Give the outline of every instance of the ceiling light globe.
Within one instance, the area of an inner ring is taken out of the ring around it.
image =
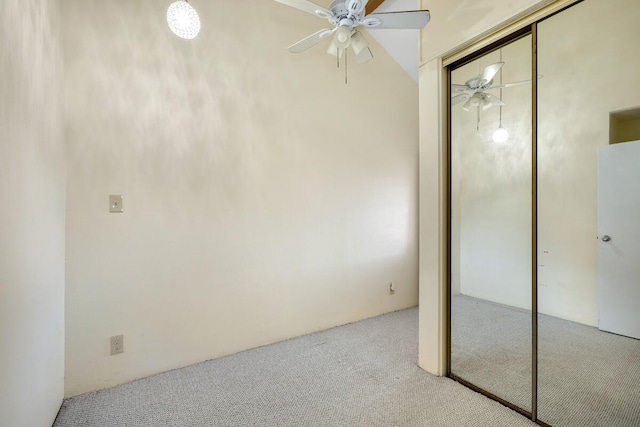
[[[492,137],[494,142],[499,143],[503,143],[507,141],[509,137],[509,135],[508,131],[504,128],[500,127],[494,132]]]
[[[484,96],[481,103],[483,111],[484,110],[486,110],[491,107],[492,107],[493,104],[489,98],[485,96],[485,98]]]
[[[356,31],[351,38],[351,42],[350,45],[354,52],[356,56],[360,55],[360,54],[364,49],[368,48],[368,43],[359,31]]]
[[[179,0],[170,5],[167,11],[167,22],[172,32],[179,37],[186,39],[192,39],[197,36],[201,28],[199,16],[194,8],[185,0]]]
[[[339,49],[346,49],[350,45],[351,39],[351,29],[348,27],[340,26],[336,31],[334,42]]]

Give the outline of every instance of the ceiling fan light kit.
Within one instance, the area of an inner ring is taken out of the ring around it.
[[[493,133],[492,137],[493,141],[497,143],[503,143],[507,141],[509,137],[509,133],[506,128],[500,127]]]
[[[336,32],[334,39],[334,43],[338,49],[345,49],[350,46],[351,38],[351,31],[348,27],[344,26],[339,26]]]
[[[351,49],[358,63],[364,64],[373,58],[366,39],[356,28],[360,26],[367,28],[390,29],[422,29],[430,20],[430,14],[428,10],[381,13],[375,13],[365,16],[368,0],[336,0],[332,2],[328,9],[318,5],[308,0],[275,0],[275,1],[328,20],[333,28],[321,30],[290,46],[288,50],[293,53],[301,53],[318,44],[334,33],[333,39],[327,51],[331,55],[341,58],[347,49]]]
[[[167,22],[169,27],[174,34],[184,39],[192,39],[197,36],[201,28],[200,20],[197,11],[185,0],[179,0],[172,3],[167,10]]]
[[[502,107],[506,105],[502,98],[502,89],[505,88],[532,83],[528,80],[506,83],[502,83],[502,67],[506,64],[502,60],[502,52],[500,52],[500,62],[488,65],[484,69],[478,76],[468,80],[463,84],[452,84],[451,89],[452,95],[451,102],[451,106],[463,103],[462,109],[466,111],[470,111],[475,108],[478,113],[478,130],[479,128],[479,114],[480,110],[485,110],[493,106],[498,106],[500,109],[500,120],[498,129],[494,132],[492,137],[495,142],[506,142],[509,137],[508,131],[502,127]],[[500,71],[500,84],[493,85],[493,79]],[[499,97],[487,92],[493,89],[499,89],[501,93]],[[538,79],[542,78],[542,75],[537,75]]]
[[[363,51],[365,49],[369,46],[366,40],[359,31],[354,31],[353,35],[351,37],[351,46],[356,56],[360,55]]]

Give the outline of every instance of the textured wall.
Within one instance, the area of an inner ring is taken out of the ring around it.
[[[298,56],[287,53],[285,47],[322,27],[326,22],[269,0],[193,2],[201,17],[203,30],[196,40],[185,41],[173,36],[165,24],[166,5],[155,1],[110,1],[64,0],[65,52],[69,179],[67,213],[67,334],[66,395],[75,395],[177,367],[417,304],[417,84],[372,40],[375,59],[367,65],[349,64],[349,85],[323,46]],[[109,357],[108,336],[124,333],[125,354]],[[108,214],[108,194],[124,194],[125,213]],[[396,283],[395,296],[388,295],[389,281]]]
[[[3,202],[0,211],[0,338],[0,425],[16,427],[48,426],[52,424],[62,401],[64,370],[64,266],[65,196],[64,153],[60,99],[61,59],[57,7],[52,0],[3,0],[0,4],[0,127],[0,194]]]

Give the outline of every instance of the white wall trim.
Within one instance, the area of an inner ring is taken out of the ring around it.
[[[432,374],[441,376],[446,374],[446,329],[447,325],[446,288],[446,167],[446,93],[443,93],[446,68],[443,67],[441,57],[423,65],[420,69],[420,104],[419,181],[419,301],[420,306],[419,323],[419,366]]]

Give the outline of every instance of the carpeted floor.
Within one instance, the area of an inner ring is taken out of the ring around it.
[[[555,427],[640,427],[640,341],[600,331],[596,328],[543,315],[539,315],[539,368],[538,418]],[[464,296],[455,296],[452,301],[452,373],[528,410],[531,405],[531,312]]]
[[[54,427],[101,426],[107,427],[170,426],[192,426],[357,427],[451,426],[470,427],[530,427],[535,425],[515,412],[446,378],[435,377],[417,368],[418,336],[418,309],[414,308],[393,313],[154,376],[117,387],[65,400]]]
[[[451,369],[454,374],[526,410],[531,412],[532,390],[531,376],[532,371],[531,316],[530,311],[492,303],[483,300],[461,295],[452,298],[451,319],[451,338],[452,342],[451,359]]]

